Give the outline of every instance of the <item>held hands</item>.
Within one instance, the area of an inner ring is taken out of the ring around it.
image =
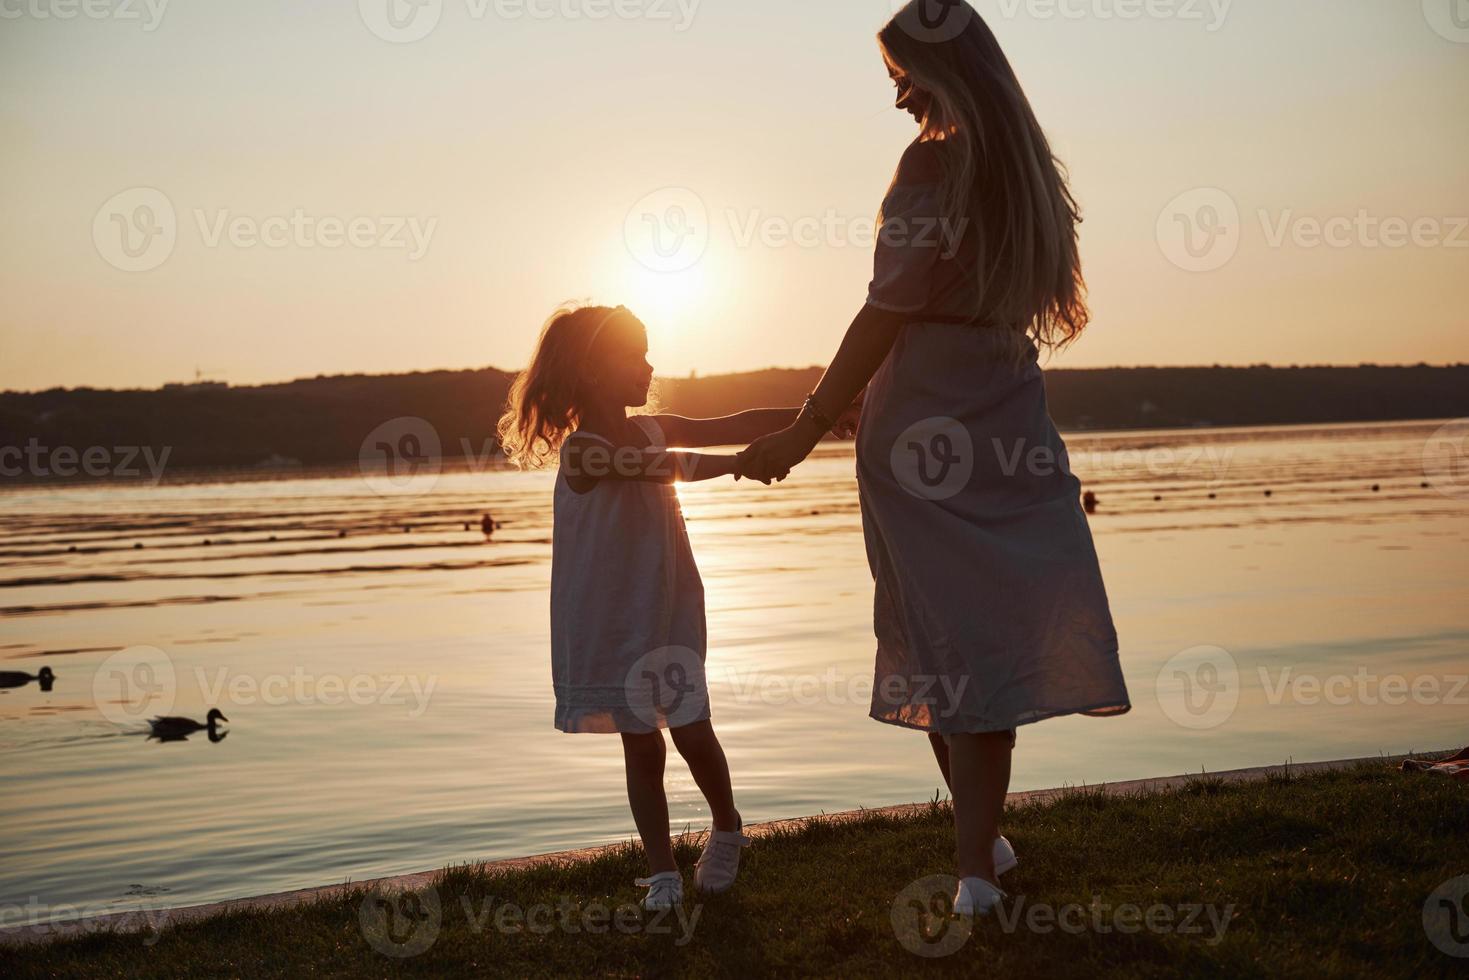
[[[749,477],[768,485],[773,481],[783,481],[793,467],[805,459],[824,434],[804,412],[789,427],[756,439],[749,447],[737,455],[736,478]],[[862,399],[861,395],[835,420],[830,431],[840,438],[849,438],[854,434],[860,417]]]
[[[805,432],[809,427],[799,420],[786,429],[760,437],[736,457],[736,478],[748,477],[768,485],[773,481],[783,481],[792,467],[807,455],[814,443]]]

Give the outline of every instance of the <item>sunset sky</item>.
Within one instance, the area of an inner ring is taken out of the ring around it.
[[[864,295],[871,262],[870,222],[914,124],[898,111],[872,36],[893,9],[889,0],[379,0],[303,4],[286,0],[137,0],[125,7],[94,0],[93,17],[61,0],[2,0],[0,7],[0,182],[6,229],[0,240],[0,388],[149,387],[203,373],[238,385],[320,374],[522,365],[542,320],[561,301],[624,302],[650,323],[653,366],[668,376],[826,362]],[[1059,365],[1469,362],[1469,28],[1449,16],[1450,0],[1153,0],[983,0],[979,4],[1013,62],[1086,212],[1081,235],[1095,323]]]

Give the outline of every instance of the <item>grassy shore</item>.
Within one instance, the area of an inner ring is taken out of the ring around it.
[[[1021,976],[1464,976],[1469,959],[1453,957],[1431,942],[1423,911],[1437,888],[1469,871],[1469,795],[1462,783],[1378,766],[1233,784],[1202,776],[1179,790],[1120,797],[1085,791],[1011,808],[1005,828],[1022,861],[1003,881],[1011,896],[1002,914],[967,925],[941,915],[953,850],[949,808],[941,802],[910,816],[813,821],[763,838],[747,851],[738,887],[721,897],[690,894],[681,915],[640,913],[632,879],[642,873],[640,853],[630,846],[585,862],[495,873],[467,866],[448,870],[421,895],[383,896],[360,891],[288,910],[233,913],[148,934],[94,934],[37,946],[0,949],[0,974],[11,977],[513,975],[861,975],[927,972]],[[1438,941],[1469,955],[1465,896],[1458,895],[1457,931]],[[698,850],[690,839],[679,846],[679,861],[690,871]]]

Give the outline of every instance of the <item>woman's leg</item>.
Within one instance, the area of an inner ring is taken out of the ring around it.
[[[677,869],[670,842],[669,819],[663,781],[666,749],[660,730],[645,734],[622,733],[628,797],[633,816],[649,862],[650,872],[656,874]]]
[[[734,806],[729,772],[726,757],[709,721],[705,721],[670,729],[675,747],[688,765],[695,781],[710,806],[714,829],[720,831],[734,831],[738,828],[739,819]]]
[[[948,743],[945,736],[937,733],[929,733],[928,738],[945,783],[949,790],[952,799],[952,782],[950,776],[950,767]]]
[[[958,873],[961,878],[975,876],[998,885],[994,868],[993,851],[1009,783],[1013,747],[1012,732],[997,732],[957,734],[949,736],[948,752],[958,851]]]

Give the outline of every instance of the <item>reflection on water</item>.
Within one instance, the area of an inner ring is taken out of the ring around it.
[[[449,473],[408,493],[379,496],[359,477],[4,492],[0,497],[0,667],[28,679],[0,686],[1,821],[8,831],[0,903],[131,907],[199,902],[624,839],[631,835],[616,740],[553,732],[548,658],[549,474]],[[1433,423],[1072,436],[1073,465],[1098,502],[1092,521],[1117,621],[1135,711],[1119,719],[1060,719],[1022,730],[1014,779],[1019,789],[1275,762],[1431,749],[1462,741],[1469,628],[1469,502],[1425,486],[1421,455]],[[680,489],[709,601],[711,697],[744,816],[756,820],[929,798],[940,783],[923,738],[866,719],[871,684],[870,579],[865,565],[850,446],[831,445],[778,487],[724,481]],[[223,708],[231,737],[147,738],[154,715],[201,718]],[[675,827],[708,825],[696,787],[675,760],[668,773]],[[487,509],[501,525],[490,541],[479,528]],[[55,673],[49,690],[30,678],[45,666]]]

